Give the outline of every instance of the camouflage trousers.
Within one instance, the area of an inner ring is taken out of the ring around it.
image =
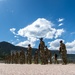
[[[25,63],[25,57],[24,56],[20,56],[20,63],[23,64]]]
[[[40,53],[40,56],[41,64],[44,64],[45,58],[44,53]]]
[[[38,64],[38,57],[35,57],[34,62],[36,64]]]
[[[28,55],[27,59],[27,63],[31,64],[32,62],[32,55]]]
[[[61,56],[62,54],[62,58],[63,64],[67,64],[67,52],[66,51],[62,51]]]
[[[48,55],[45,55],[44,63],[47,64],[48,64]]]

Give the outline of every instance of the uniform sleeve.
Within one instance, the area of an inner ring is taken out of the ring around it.
[[[61,49],[65,49],[66,51],[66,47],[65,44],[61,44]]]
[[[43,44],[45,48],[45,42],[43,40]]]

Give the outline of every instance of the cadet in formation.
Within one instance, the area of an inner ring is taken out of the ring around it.
[[[5,63],[10,64],[11,62],[11,55],[9,54],[10,55],[6,55],[5,59]]]
[[[32,62],[32,49],[30,44],[28,45],[27,54],[27,63],[31,64]]]
[[[21,64],[25,64],[25,51],[22,49],[20,53],[20,62]]]
[[[54,57],[55,61],[53,62],[56,64],[58,64],[58,60],[57,59],[58,56],[55,52]]]
[[[46,45],[45,47],[45,62],[44,60],[45,64],[48,64],[48,49]]]
[[[38,64],[38,51],[39,50],[35,51],[34,58],[34,64]]]
[[[14,52],[12,52],[11,59],[11,60],[12,65],[15,61],[15,56]]]
[[[61,64],[67,64],[67,52],[66,47],[62,40],[60,41],[60,45],[59,49],[62,56],[62,59],[63,63]]]
[[[15,63],[18,64],[19,62],[19,55],[18,51],[16,51],[15,56]]]
[[[50,50],[48,50],[48,58],[50,62],[51,65],[52,63],[52,54]]]
[[[52,58],[51,52],[47,47],[46,45],[45,47],[45,61],[47,65],[48,63],[48,59],[50,62],[51,65],[52,63],[52,61],[51,56]]]
[[[44,52],[45,44],[42,37],[41,39],[40,37],[40,42],[39,46],[40,54],[41,64],[44,64]]]

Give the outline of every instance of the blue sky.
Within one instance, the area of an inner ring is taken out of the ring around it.
[[[74,26],[75,22],[75,1],[73,0],[0,0],[0,41],[7,41],[15,45],[19,45],[21,46],[28,47],[26,46],[30,43],[32,46],[33,47],[37,48],[39,43],[39,38],[42,37],[43,37],[45,42],[49,49],[58,49],[59,45],[59,41],[62,39],[66,45],[67,47],[67,49],[69,53],[73,53],[75,50],[75,24]]]

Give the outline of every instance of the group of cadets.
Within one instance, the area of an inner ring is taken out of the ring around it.
[[[12,52],[12,55],[6,56],[5,59],[5,63],[11,63],[14,64],[12,63],[20,64],[18,63],[22,64],[26,64],[25,63],[29,64],[33,64],[31,63],[34,62],[34,64],[39,64],[37,63],[44,64],[48,64],[48,62],[49,60],[51,65],[52,63],[52,54],[50,50],[49,51],[46,45],[45,47],[45,41],[44,43],[43,38],[40,38],[40,42],[38,48],[35,52],[34,57],[32,55],[32,48],[30,44],[29,44],[26,52],[22,49],[19,53],[17,50],[14,54],[14,52]],[[65,44],[61,41],[60,42],[59,53],[61,54],[62,58],[63,64],[67,64],[67,53]],[[58,63],[57,58],[57,54],[55,53],[54,55],[55,63]]]

